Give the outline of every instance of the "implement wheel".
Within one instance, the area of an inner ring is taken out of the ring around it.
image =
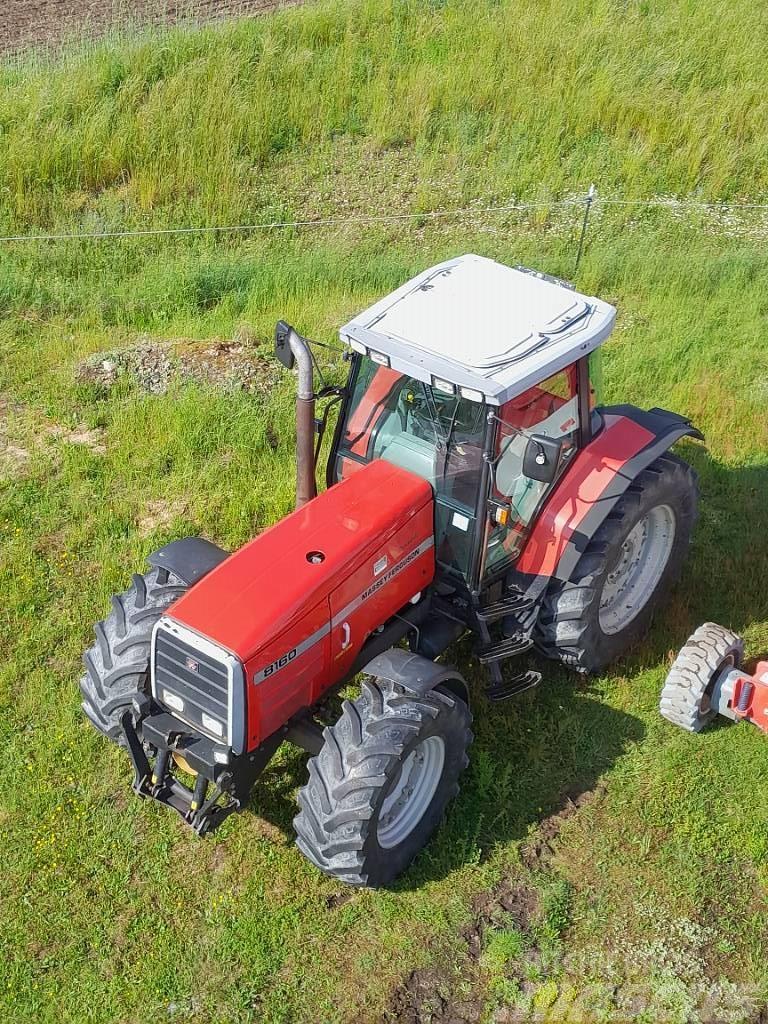
[[[711,699],[717,678],[724,669],[740,667],[743,659],[743,639],[736,634],[714,623],[705,623],[694,632],[680,651],[668,674],[661,696],[660,711],[663,717],[687,731],[699,733],[717,714],[717,708],[712,706]]]
[[[323,872],[351,885],[377,887],[387,885],[407,867],[437,827],[450,800],[458,793],[458,778],[468,762],[467,750],[472,740],[470,712],[465,702],[451,693],[435,690],[419,696],[388,680],[372,678],[363,683],[361,696],[353,702],[345,701],[339,722],[324,731],[325,744],[319,754],[309,760],[309,780],[298,796],[300,812],[294,822],[299,850]]]
[[[159,617],[189,588],[168,569],[154,568],[144,575],[134,575],[132,585],[126,592],[112,597],[112,608],[108,617],[95,625],[96,643],[84,654],[85,672],[80,683],[83,699],[82,708],[89,721],[109,739],[120,743],[122,734],[120,718],[135,696],[149,693],[149,680],[152,630]]]

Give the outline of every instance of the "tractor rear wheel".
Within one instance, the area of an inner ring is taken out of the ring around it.
[[[450,800],[458,793],[458,778],[468,762],[467,751],[472,740],[470,711],[465,702],[453,694],[438,689],[422,695],[410,693],[402,686],[384,679],[370,678],[363,682],[361,696],[353,702],[344,701],[341,717],[333,727],[325,728],[323,750],[309,761],[309,782],[298,792],[299,813],[294,822],[298,845],[303,854],[325,873],[351,885],[375,888],[390,883],[407,867],[438,825]]]
[[[585,548],[570,581],[552,586],[546,596],[535,634],[540,651],[582,673],[599,672],[624,653],[647,631],[654,613],[679,575],[687,551],[697,511],[698,487],[694,469],[670,452],[653,461],[629,486]]]
[[[706,623],[696,629],[679,653],[669,672],[661,695],[660,714],[671,722],[690,732],[699,732],[718,714],[717,708],[712,706],[711,697],[717,678],[724,669],[741,667],[744,644],[742,638],[728,629],[713,623]]]
[[[131,587],[122,594],[113,596],[111,613],[95,626],[96,643],[84,654],[85,672],[80,682],[83,711],[91,723],[112,741],[121,742],[120,716],[130,707],[134,696],[149,693],[149,681],[152,631],[155,624],[169,606],[189,588],[168,569],[154,568],[145,575],[134,575]]]

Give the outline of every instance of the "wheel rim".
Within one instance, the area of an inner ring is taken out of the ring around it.
[[[599,624],[605,634],[616,634],[626,628],[647,604],[659,582],[669,559],[674,541],[676,526],[675,514],[669,505],[661,505],[652,509],[637,522],[625,539],[615,565],[607,577],[601,595],[599,615]]]
[[[699,717],[703,717],[717,714],[717,708],[713,708],[712,703],[712,697],[717,683],[721,676],[727,671],[736,667],[736,661],[734,653],[728,653],[719,663],[710,676],[699,703],[698,711]]]
[[[398,777],[392,782],[383,802],[377,825],[377,838],[380,846],[389,849],[401,844],[414,829],[426,812],[438,787],[442,775],[445,758],[445,744],[441,736],[431,736],[421,741],[409,754],[403,763]]]

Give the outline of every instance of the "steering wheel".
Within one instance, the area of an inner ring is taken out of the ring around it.
[[[406,416],[410,418],[414,428],[413,432],[431,442],[436,443],[441,439],[439,427],[434,420],[434,416],[423,390],[419,389],[405,389],[403,395],[403,399]]]

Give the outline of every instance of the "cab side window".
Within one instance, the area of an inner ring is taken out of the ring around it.
[[[528,528],[552,484],[532,480],[523,473],[523,460],[530,433],[564,440],[561,466],[565,464],[576,448],[579,427],[576,366],[573,365],[511,400],[499,408],[499,426],[496,452],[495,489],[496,497],[510,505],[510,517],[506,525],[497,527],[491,532],[486,561],[487,568],[492,569],[500,563],[516,557],[527,535]]]
[[[339,449],[332,476],[336,482],[345,479],[362,467],[371,456],[372,442],[377,430],[388,413],[388,404],[395,390],[402,380],[402,375],[392,369],[375,364],[371,360],[363,359],[360,365],[345,422],[343,423]]]
[[[395,388],[402,380],[402,375],[392,369],[378,365],[369,360],[364,360],[361,365],[357,379],[342,440],[343,447],[363,457],[369,455],[369,447],[372,434],[382,416],[386,411],[388,401]]]

